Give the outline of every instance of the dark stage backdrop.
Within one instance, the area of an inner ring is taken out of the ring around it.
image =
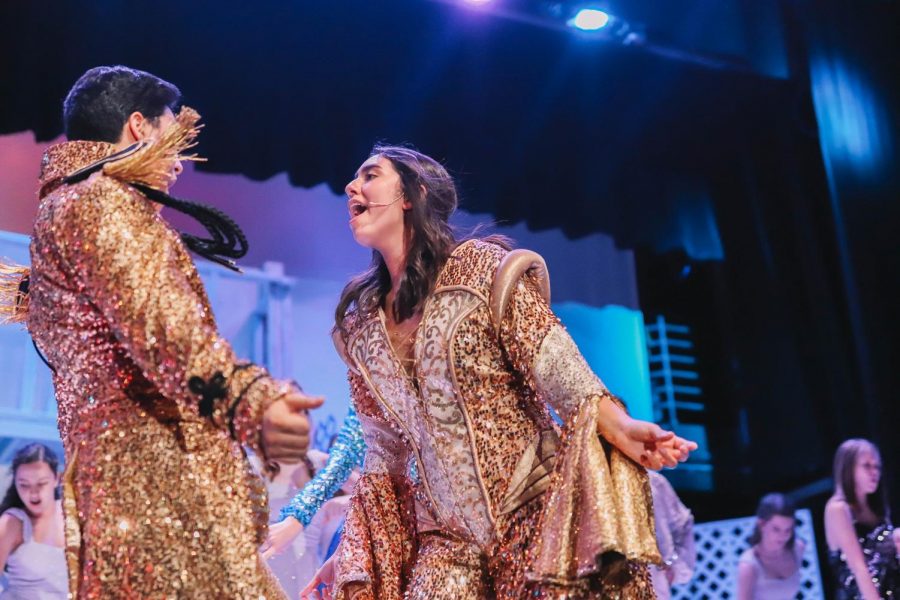
[[[738,153],[770,125],[770,112],[792,104],[794,92],[789,82],[751,73],[707,69],[613,44],[590,42],[572,34],[474,14],[450,5],[420,0],[368,2],[199,0],[190,2],[93,0],[86,2],[8,2],[1,5],[0,132],[34,130],[40,140],[51,139],[61,132],[60,103],[70,85],[88,67],[119,62],[148,70],[179,84],[188,103],[198,108],[208,124],[201,150],[211,161],[200,169],[242,173],[259,180],[286,170],[292,182],[306,188],[325,181],[337,192],[376,140],[411,142],[466,177],[466,206],[476,212],[489,212],[504,221],[526,220],[533,229],[560,228],[573,237],[596,231],[611,232],[624,247],[654,239],[679,210],[678,194],[738,159]]]

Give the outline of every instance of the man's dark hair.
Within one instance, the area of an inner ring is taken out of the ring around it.
[[[120,140],[122,128],[132,113],[139,112],[154,123],[168,108],[174,111],[181,98],[181,92],[176,86],[149,73],[123,66],[98,66],[89,70],[80,77],[69,92],[64,102],[64,125],[66,137],[70,140],[100,141],[114,143]]]

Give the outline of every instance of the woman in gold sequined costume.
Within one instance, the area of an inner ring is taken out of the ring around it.
[[[354,238],[374,251],[371,268],[347,284],[336,312],[336,346],[348,365],[352,396],[367,445],[364,471],[353,496],[341,543],[333,561],[307,591],[333,569],[332,590],[337,598],[418,599],[534,598],[653,598],[646,564],[660,561],[653,530],[651,496],[644,467],[675,466],[697,446],[649,423],[631,419],[591,370],[549,307],[549,284],[543,259],[532,251],[509,251],[501,238],[457,242],[447,222],[457,203],[454,183],[440,163],[410,149],[378,146],[346,189]],[[566,424],[560,433],[547,408],[552,407]]]
[[[65,122],[70,141],[50,148],[43,158],[39,194],[41,202],[33,233],[30,274],[6,269],[6,309],[26,325],[51,368],[58,406],[58,423],[66,454],[64,504],[70,591],[75,598],[193,598],[282,598],[284,594],[258,558],[257,546],[265,536],[267,505],[264,488],[248,467],[242,444],[269,458],[295,463],[308,447],[308,418],[301,412],[322,402],[302,395],[290,383],[273,379],[260,366],[239,362],[228,343],[220,337],[205,292],[186,245],[224,263],[213,241],[181,236],[160,217],[158,208],[147,196],[196,212],[199,206],[173,199],[165,193],[180,168],[181,153],[193,144],[199,116],[185,107],[176,118],[171,109],[180,96],[176,87],[151,75],[123,67],[99,67],[86,72],[66,99]],[[208,223],[219,219],[228,235],[242,237],[225,216],[210,209],[200,211]]]

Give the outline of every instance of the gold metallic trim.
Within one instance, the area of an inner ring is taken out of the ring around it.
[[[523,249],[518,249],[510,252],[502,259],[493,279],[490,302],[491,315],[495,326],[498,331],[510,299],[518,281],[526,273],[530,272],[535,276],[540,292],[548,305],[550,304],[551,290],[548,270],[544,259],[538,254],[532,251]]]

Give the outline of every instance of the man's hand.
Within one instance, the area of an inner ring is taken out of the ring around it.
[[[289,463],[295,463],[301,460],[305,455],[309,445],[310,424],[307,411],[321,405],[325,399],[318,397],[310,397],[298,391],[282,397],[272,403],[263,414],[262,425],[262,446],[268,460]]]

